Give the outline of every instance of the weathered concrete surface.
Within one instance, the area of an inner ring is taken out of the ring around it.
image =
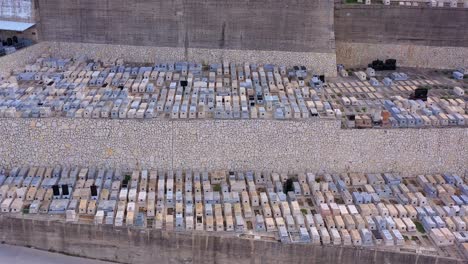
[[[87,259],[80,257],[76,257],[35,249],[18,246],[14,246],[5,244],[0,244],[0,263],[28,264],[34,263],[35,264],[64,264],[62,263],[71,264],[110,264],[113,262],[109,262]]]
[[[81,42],[149,46],[218,49],[249,50],[272,50],[302,52],[331,52],[334,48],[333,23],[333,0],[317,0],[305,1],[289,0],[281,1],[259,0],[177,0],[173,1],[157,0],[141,0],[137,1],[117,0],[89,0],[73,1],[51,0],[38,0],[42,40],[51,41]]]
[[[238,62],[283,64],[288,66],[297,65],[305,65],[313,69],[315,74],[324,74],[331,77],[336,76],[335,38],[333,31],[333,0],[295,1],[243,0],[234,2],[230,0],[179,0],[175,1],[153,0],[132,1],[120,0],[80,1],[66,2],[59,0],[38,0],[38,26],[41,41],[48,41],[53,50],[60,54],[93,54],[100,58],[119,57],[129,58],[129,61],[155,60],[164,61],[174,61],[219,62],[223,60]]]
[[[60,118],[36,119],[19,119],[0,119],[0,166],[35,165],[39,166],[54,165],[121,167],[125,168],[198,169],[271,170],[279,171],[310,170],[318,172],[401,172],[407,174],[454,172],[464,174],[468,163],[468,128],[429,129],[351,130],[340,129],[340,122],[323,120],[288,121],[270,120],[183,120],[176,121],[155,119],[149,120],[74,119]]]
[[[466,9],[462,8],[432,8],[425,6],[417,7],[373,5],[369,6],[363,5],[356,5],[336,4],[335,9],[335,34],[337,42],[377,43],[380,44],[406,44],[427,46],[448,47],[468,47],[468,29],[466,26],[468,19],[468,13]]]
[[[468,47],[446,47],[426,46],[407,44],[384,44],[348,42],[336,42],[336,48],[337,63],[343,64],[347,67],[361,67],[366,66],[374,60],[378,59],[383,60],[393,58],[397,60],[398,66],[427,68],[440,69],[453,69],[464,65],[468,65]]]
[[[363,248],[323,246],[316,246],[300,244],[295,245],[264,241],[243,239],[230,236],[216,236],[212,233],[180,233],[151,230],[142,230],[126,228],[117,228],[110,226],[99,226],[64,223],[56,221],[45,221],[11,218],[5,215],[0,215],[0,240],[9,244],[35,247],[41,249],[111,261],[116,261],[124,263],[268,263],[334,263],[347,264],[396,263],[409,264],[462,263],[464,261],[434,256],[426,256],[406,253],[382,251]]]
[[[367,66],[370,62],[376,59],[396,58],[398,66],[444,69],[451,69],[462,66],[468,65],[468,29],[465,24],[468,19],[468,11],[463,8],[432,8],[425,6],[418,7],[373,5],[369,6],[363,5],[354,5],[335,3],[335,27],[337,63],[343,64],[347,67]]]

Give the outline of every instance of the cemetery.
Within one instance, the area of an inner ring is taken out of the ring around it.
[[[466,69],[460,68],[453,72],[462,79],[449,79],[440,75],[413,76],[397,71],[393,60],[393,71],[376,72],[371,64],[365,71],[354,71],[354,77],[347,74],[343,65],[338,65],[339,80],[316,74],[313,69],[302,66],[289,67],[280,65],[247,63],[239,64],[227,62],[207,64],[183,62],[146,64],[128,64],[122,59],[89,59],[85,56],[62,59],[44,55],[22,69],[15,69],[11,76],[2,76],[0,82],[0,118],[44,118],[55,117],[101,119],[151,119],[155,118],[176,120],[199,119],[274,119],[278,120],[323,119],[340,119],[344,128],[409,128],[466,126],[467,108],[465,93],[467,85],[463,78]]]
[[[66,254],[121,263],[360,263],[465,263],[468,258],[468,77],[467,0],[399,0],[285,1],[239,0],[172,1],[150,0],[127,1],[0,0],[0,242]]]
[[[0,179],[1,216],[22,217],[43,221],[49,218],[70,225],[82,224],[97,226],[111,226],[118,228],[163,230],[183,233],[192,232],[208,232],[214,235],[241,237],[245,235],[279,243],[374,248],[397,252],[410,250],[423,251],[430,255],[463,259],[467,255],[466,246],[468,239],[468,187],[465,175],[449,173],[403,177],[397,173],[360,173],[320,174],[309,172],[288,173],[271,171],[185,170],[133,170],[107,169],[92,167],[33,167],[23,166],[1,171]]]

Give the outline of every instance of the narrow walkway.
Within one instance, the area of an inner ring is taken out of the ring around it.
[[[111,264],[111,262],[100,261],[70,256],[54,253],[38,250],[29,248],[0,244],[0,263],[30,264],[65,264]]]

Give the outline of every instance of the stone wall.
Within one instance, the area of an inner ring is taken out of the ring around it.
[[[393,58],[397,60],[397,66],[443,69],[454,69],[459,67],[468,66],[468,47],[447,47],[425,46],[409,44],[360,43],[352,42],[336,42],[336,53],[337,63],[343,64],[347,67],[361,67],[366,66],[374,60],[378,59],[383,60]]]
[[[9,55],[3,56],[0,57],[0,76],[9,76],[12,71],[19,70],[23,70],[25,65],[34,61],[43,54],[49,52],[49,46],[44,43],[39,43],[41,44],[36,44],[20,50],[13,53]]]
[[[32,62],[45,53],[58,57],[69,58],[85,55],[92,59],[100,59],[104,60],[122,58],[127,62],[138,63],[172,62],[181,61],[186,61],[202,63],[219,63],[225,60],[230,62],[242,64],[246,62],[263,64],[268,63],[287,66],[306,65],[316,74],[324,74],[328,76],[336,76],[336,53],[291,52],[275,51],[254,51],[219,49],[208,49],[190,48],[185,50],[181,48],[158,47],[142,46],[116,45],[60,42],[53,42],[43,41],[31,47],[26,48],[7,56],[0,57],[0,74],[4,75],[13,70],[22,70],[26,64]]]
[[[407,253],[383,251],[365,248],[322,246],[316,246],[301,244],[284,244],[273,241],[266,241],[238,238],[231,235],[197,232],[168,232],[157,230],[149,230],[65,223],[54,220],[47,221],[16,218],[1,214],[0,219],[0,240],[9,244],[25,246],[30,246],[40,249],[80,256],[124,263],[156,263],[227,263],[316,263],[364,264],[379,263],[424,264],[434,264],[438,263],[455,264],[464,262],[456,259]]]
[[[468,163],[468,129],[462,128],[430,129],[394,129],[350,130],[340,129],[339,121],[316,120],[294,121],[264,120],[182,120],[176,121],[155,119],[149,120],[74,119],[60,118],[36,119],[0,119],[0,166],[36,165],[40,166],[60,164],[62,165],[97,166],[131,168],[149,168],[218,169],[296,171],[309,169],[316,172],[346,172],[350,171],[367,172],[399,172],[406,174],[453,172],[464,174]]]
[[[202,63],[219,63],[225,60],[235,63],[259,63],[263,64],[267,63],[290,66],[305,65],[312,69],[314,73],[330,76],[336,76],[336,57],[334,52],[325,53],[309,52],[276,51],[260,50],[256,51],[252,50],[238,50],[226,49],[182,48],[173,47],[139,46],[99,44],[60,42],[45,42],[45,45],[50,46],[50,51],[54,56],[69,57],[74,57],[82,55],[86,55],[90,58],[108,59],[113,58],[122,58],[126,61],[131,62],[144,62],[148,63],[163,62],[188,61]]]

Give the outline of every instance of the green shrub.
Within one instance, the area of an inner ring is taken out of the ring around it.
[[[420,233],[425,233],[425,231],[423,225],[418,221],[414,221],[416,228]]]
[[[221,190],[221,185],[219,184],[215,184],[213,187],[213,191],[218,192],[222,191]]]

